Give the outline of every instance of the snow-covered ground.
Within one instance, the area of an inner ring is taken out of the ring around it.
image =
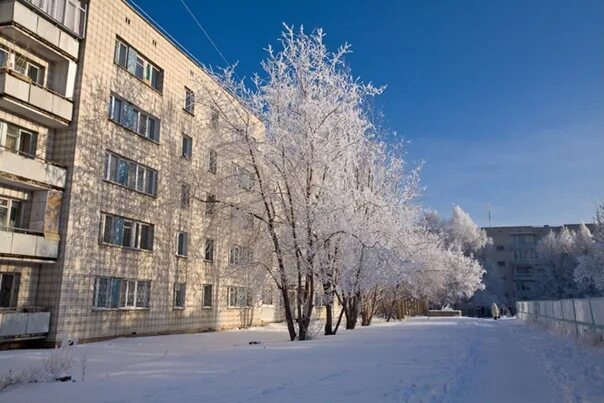
[[[228,332],[121,339],[77,346],[78,353],[88,356],[84,382],[21,385],[0,392],[0,402],[88,402],[265,402],[337,402],[562,402],[604,402],[604,348],[579,345],[571,339],[529,326],[518,320],[494,320],[466,318],[418,318],[399,323],[382,323],[369,327],[304,342],[289,342],[283,325]],[[47,350],[0,351],[0,374],[14,368],[33,365]],[[249,345],[249,341],[261,341],[263,344]],[[79,369],[74,369],[77,379],[80,375]]]

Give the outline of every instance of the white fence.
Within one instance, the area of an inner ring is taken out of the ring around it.
[[[538,301],[521,301],[516,303],[517,313],[517,317],[523,320],[534,322],[553,328],[562,329],[574,334],[578,337],[586,337],[593,338],[599,341],[604,340],[604,298],[587,298],[583,299],[548,300]]]

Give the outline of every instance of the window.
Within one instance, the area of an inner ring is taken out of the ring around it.
[[[211,308],[213,305],[213,286],[210,284],[204,284],[203,287],[203,296],[202,307],[207,308]]]
[[[27,0],[48,15],[74,32],[79,35],[82,36],[84,32],[84,26],[86,13],[86,9],[80,1],[74,0]]]
[[[188,184],[181,184],[181,195],[180,202],[181,208],[188,208],[190,205],[190,185]]]
[[[528,235],[512,235],[513,243],[517,245],[530,244],[534,243],[534,237],[533,233]]]
[[[219,124],[219,111],[213,108],[212,109],[210,119],[210,124],[211,128],[216,129],[218,128]]]
[[[153,250],[153,238],[154,226],[151,224],[143,223],[119,216],[107,214],[102,214],[101,231],[101,240],[103,243],[137,249]]]
[[[217,170],[218,160],[217,162],[218,155],[216,151],[214,150],[209,150],[209,160],[208,171],[214,174],[218,173],[217,172]]]
[[[503,267],[507,264],[506,263],[505,261],[498,261],[497,264],[498,266]]]
[[[175,283],[174,286],[174,307],[177,308],[184,308],[185,306],[186,284],[184,283]]]
[[[37,134],[9,123],[0,121],[0,145],[4,149],[32,158],[34,157],[36,150]]]
[[[273,305],[273,290],[271,286],[267,285],[268,286],[263,287],[262,294],[262,304],[265,305]]]
[[[25,57],[15,52],[14,70],[19,73],[30,78],[33,83],[43,86],[44,84],[44,69],[40,66],[31,61]]]
[[[22,228],[24,224],[23,215],[23,201],[7,198],[0,198],[0,229],[8,230],[13,229],[17,229]]]
[[[227,306],[230,307],[239,307],[237,308],[252,307],[252,295],[249,289],[244,287],[228,287],[227,292]]]
[[[233,245],[230,250],[229,261],[230,264],[250,264],[252,260],[252,253],[250,248],[246,247],[242,247],[238,245]]]
[[[254,224],[254,217],[252,214],[244,213],[242,219],[242,227],[245,229],[249,229],[253,228]]]
[[[314,296],[314,305],[317,307],[323,307],[324,305],[324,295],[321,293],[315,293]]]
[[[532,272],[532,267],[530,266],[517,266],[515,270],[515,274],[522,275],[530,275]]]
[[[502,251],[504,250],[504,246],[502,245],[497,245],[496,248],[497,251]]]
[[[116,39],[116,43],[114,61],[133,75],[153,88],[161,92],[162,91],[163,71],[150,62],[135,49],[120,39]]]
[[[18,273],[0,273],[0,307],[4,308],[15,307],[17,302],[18,289],[20,277]]]
[[[205,241],[204,256],[205,260],[213,262],[214,260],[214,240],[212,239],[206,239]]]
[[[124,186],[130,189],[150,195],[155,197],[157,186],[157,171],[138,163],[108,151],[105,154],[105,168],[104,179],[111,182]]]
[[[241,167],[237,165],[234,165],[234,175],[236,179],[239,186],[240,187],[245,190],[251,190],[254,184],[255,179],[252,173]]]
[[[532,286],[534,282],[528,281],[516,281],[515,283],[515,287],[517,291],[531,291],[532,287]]]
[[[206,216],[210,216],[214,215],[217,199],[216,201],[216,196],[212,194],[207,195],[206,206]]]
[[[118,308],[120,304],[121,288],[121,279],[108,277],[97,277],[95,280],[95,285],[93,307],[100,308]]]
[[[514,250],[514,260],[519,261],[531,261],[536,259],[536,253],[535,249],[530,248],[532,249],[522,249]]]
[[[188,136],[183,134],[182,137],[182,147],[181,156],[188,160],[192,159],[192,138]]]
[[[192,114],[194,114],[195,102],[195,93],[191,90],[189,88],[185,87],[185,96],[184,109],[188,112]]]
[[[111,95],[109,106],[109,116],[112,121],[134,132],[143,137],[155,142],[159,142],[160,128],[160,120],[148,114],[129,102],[115,95]]]
[[[113,309],[122,308],[149,308],[150,285],[150,281],[146,281],[127,279],[115,277],[96,277],[95,282],[93,298],[93,308]]]
[[[9,66],[8,65],[8,58],[9,54],[8,51],[1,47],[0,48],[0,68]]]
[[[183,257],[187,257],[188,255],[188,233],[186,232],[179,232],[177,238],[177,256]]]

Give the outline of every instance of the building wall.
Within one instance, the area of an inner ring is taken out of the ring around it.
[[[244,231],[233,227],[225,213],[209,220],[206,216],[204,199],[211,186],[212,176],[207,171],[208,144],[211,140],[210,111],[198,104],[194,115],[184,111],[184,87],[195,88],[201,82],[222,92],[196,63],[188,58],[122,1],[92,0],[89,5],[86,37],[80,56],[79,83],[76,88],[74,132],[58,136],[55,156],[62,148],[66,155],[54,158],[67,162],[73,146],[73,164],[70,168],[61,227],[64,233],[60,259],[45,278],[41,300],[54,307],[50,341],[55,340],[64,334],[82,339],[91,339],[121,335],[196,331],[228,328],[271,321],[277,318],[275,308],[265,307],[255,310],[226,307],[226,286],[242,282],[235,276],[224,276],[230,245],[238,242]],[[151,281],[150,309],[129,309],[105,310],[93,309],[94,280],[99,275]],[[99,235],[102,211],[154,224],[154,251],[136,250],[102,244]],[[105,150],[111,151],[157,170],[159,175],[156,197],[146,195],[103,180]],[[107,116],[110,93],[116,93],[161,119],[160,143],[152,142],[112,122]],[[113,62],[117,35],[163,70],[163,89],[160,93]],[[189,257],[176,257],[176,235],[179,230],[189,232]],[[186,282],[186,301],[184,309],[174,308],[173,291],[176,282]],[[214,284],[214,307],[210,309],[201,307],[201,290],[204,283]],[[216,240],[216,257],[213,263],[204,260],[203,245],[208,236]],[[181,157],[182,132],[193,138],[193,155],[191,161]],[[192,192],[190,206],[183,208],[180,201],[180,183],[189,183]],[[228,169],[229,161],[220,161],[218,170]],[[58,285],[61,291],[58,297],[54,290]]]
[[[541,227],[525,226],[517,226],[515,227],[492,227],[484,228],[489,236],[494,242],[484,250],[481,257],[487,271],[485,278],[486,291],[478,293],[474,299],[487,306],[494,302],[505,304],[512,308],[517,300],[522,300],[538,299],[542,296],[538,284],[539,277],[544,275],[546,269],[536,250],[538,242],[551,231],[559,232],[562,226],[545,226]],[[579,224],[570,224],[565,226],[573,231],[579,229]],[[520,243],[514,239],[525,238],[525,243]],[[490,301],[482,297],[489,295]],[[500,300],[496,301],[498,295]]]

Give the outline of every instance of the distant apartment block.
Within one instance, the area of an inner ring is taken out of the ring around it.
[[[234,228],[223,220],[217,225],[212,177],[233,165],[207,144],[220,124],[210,110],[195,99],[196,80],[223,92],[198,63],[149,20],[123,0],[0,0],[0,342],[35,339],[53,343],[63,336],[88,340],[119,336],[204,331],[280,320],[278,290],[265,285],[261,298],[254,298],[244,280],[223,276],[223,268],[245,263],[255,253],[244,242],[245,228]]]
[[[538,279],[547,269],[543,264],[537,252],[537,243],[551,231],[557,232],[561,230],[562,226],[545,226],[541,227],[527,226],[513,226],[509,227],[488,227],[484,229],[493,242],[482,253],[480,257],[488,273],[485,279],[486,290],[499,295],[509,307],[514,306],[515,301],[524,300],[539,299],[541,295],[536,283]],[[571,230],[576,230],[580,228],[578,224],[565,225]]]

